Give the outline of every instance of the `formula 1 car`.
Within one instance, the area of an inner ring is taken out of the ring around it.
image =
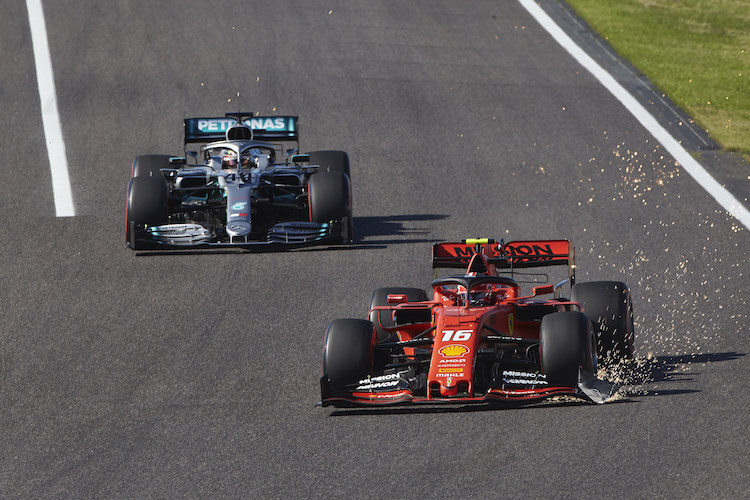
[[[378,288],[371,295],[369,319],[336,319],[329,324],[325,335],[320,405],[338,407],[392,405],[402,403],[526,403],[558,396],[568,396],[600,404],[615,394],[616,385],[597,378],[598,364],[614,364],[633,357],[633,308],[628,287],[623,282],[607,281],[575,283],[574,249],[568,240],[496,242],[490,238],[434,244],[432,258],[433,268],[464,268],[463,274],[439,278],[432,282],[433,298],[429,300],[424,290],[415,288]],[[548,284],[533,287],[531,295],[521,296],[518,278],[531,283],[548,283],[547,273],[531,273],[527,268],[568,265],[568,278],[556,285]],[[564,284],[570,283],[571,298],[561,297]]]
[[[297,116],[259,116],[241,112],[227,114],[222,118],[190,118],[185,120],[185,157],[171,157],[167,155],[143,155],[134,159],[126,206],[126,244],[133,249],[183,248],[190,247],[275,245],[291,246],[309,244],[346,244],[352,242],[353,229],[349,156],[344,151],[316,151],[299,155]],[[201,143],[199,152],[188,150],[188,145]]]

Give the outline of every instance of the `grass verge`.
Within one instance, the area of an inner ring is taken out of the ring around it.
[[[684,109],[715,140],[727,150],[741,152],[747,157],[750,153],[750,8],[747,0],[567,0],[568,4],[623,57],[636,67],[676,104]]]

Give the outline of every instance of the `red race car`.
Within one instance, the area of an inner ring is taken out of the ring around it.
[[[432,300],[424,290],[415,288],[376,288],[371,297],[369,319],[337,319],[330,323],[325,334],[321,393],[321,406],[376,406],[406,403],[454,403],[533,402],[556,396],[571,396],[601,404],[616,392],[615,384],[596,378],[597,364],[618,363],[633,357],[633,311],[628,286],[618,281],[575,282],[574,249],[567,240],[497,242],[490,239],[477,239],[451,243],[440,243],[433,245],[432,268],[463,268],[462,274],[434,279]],[[567,265],[569,278],[556,285],[548,284],[533,287],[531,295],[522,295],[519,283],[548,283],[548,274],[528,271],[532,268]],[[570,299],[561,297],[564,284],[570,283]]]

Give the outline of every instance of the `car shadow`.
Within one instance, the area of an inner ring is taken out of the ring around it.
[[[595,404],[585,400],[572,397],[558,397],[553,399],[530,402],[493,402],[470,404],[452,404],[448,403],[424,404],[404,404],[400,406],[381,407],[338,408],[329,413],[331,417],[385,414],[391,415],[412,414],[466,413],[473,412],[520,410],[524,410],[576,406],[586,406]],[[633,402],[625,399],[619,399],[605,404],[619,404]]]
[[[673,389],[661,387],[649,388],[648,384],[657,384],[663,382],[673,382],[680,383],[693,381],[698,373],[690,369],[691,365],[698,364],[722,362],[736,360],[747,354],[729,350],[728,352],[692,354],[655,356],[651,358],[639,358],[625,366],[621,373],[624,379],[624,385],[630,386],[627,392],[633,396],[664,396],[685,394],[701,392],[697,389]]]
[[[353,243],[348,245],[288,245],[278,244],[249,247],[180,248],[141,250],[135,252],[135,256],[192,255],[201,254],[210,255],[260,253],[299,252],[344,251],[367,249],[385,249],[392,245],[403,244],[428,243],[438,243],[443,239],[414,237],[432,233],[432,228],[427,225],[423,227],[414,227],[414,222],[424,222],[447,219],[449,215],[435,214],[403,214],[401,215],[354,217],[355,234]]]

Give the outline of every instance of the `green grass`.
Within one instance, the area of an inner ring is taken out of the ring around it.
[[[682,108],[725,149],[750,154],[750,0],[567,0],[568,4],[623,57],[631,63]]]

